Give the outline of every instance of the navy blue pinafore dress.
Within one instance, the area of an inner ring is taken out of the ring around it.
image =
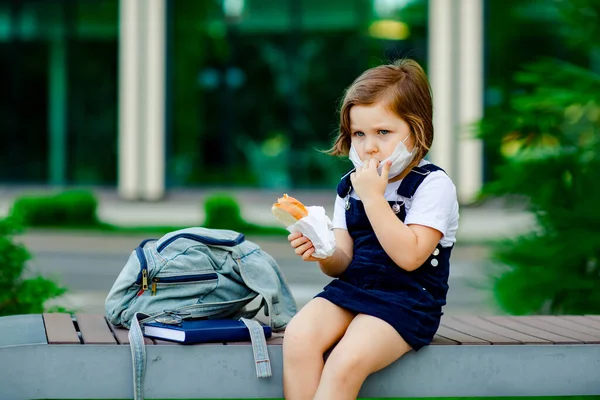
[[[315,297],[322,297],[337,305],[355,313],[361,313],[373,316],[385,321],[395,328],[404,340],[416,351],[430,343],[438,329],[448,289],[449,263],[452,247],[442,247],[439,243],[423,265],[414,271],[408,272],[397,266],[382,248],[367,217],[362,201],[348,197],[351,190],[350,176],[344,177],[338,186],[337,191],[340,197],[347,199],[346,222],[349,233],[354,241],[353,259],[345,271],[328,285]],[[411,198],[428,173],[442,169],[432,164],[427,164],[420,167],[415,167],[403,179],[397,191],[402,198]],[[407,214],[404,205],[399,202],[400,209],[397,215],[403,222]],[[397,202],[390,201],[390,208]]]

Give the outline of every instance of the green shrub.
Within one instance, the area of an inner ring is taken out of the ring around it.
[[[205,222],[203,226],[207,228],[216,229],[227,229],[237,231],[246,234],[275,235],[286,235],[289,233],[284,228],[272,226],[260,226],[246,222],[241,215],[240,207],[237,201],[231,196],[227,194],[216,194],[206,199],[204,207],[206,218]]]
[[[99,223],[97,216],[97,207],[98,203],[93,194],[87,191],[75,190],[44,196],[26,196],[19,198],[15,201],[11,210],[11,216],[18,220],[23,224],[27,226],[41,227],[48,226],[71,226],[80,227],[97,226]]]
[[[232,197],[226,194],[219,194],[211,196],[207,199],[204,205],[204,209],[206,217],[204,227],[214,229],[229,229],[243,232],[248,225],[248,223],[242,218],[240,208],[236,200]]]
[[[526,200],[527,207],[536,216],[537,226],[532,232],[495,244],[492,257],[508,268],[495,278],[495,296],[501,307],[511,314],[580,314],[600,312],[600,246],[600,187],[597,182],[600,168],[600,75],[580,67],[554,60],[544,60],[528,66],[515,77],[521,91],[513,97],[509,108],[496,117],[487,116],[482,125],[483,138],[494,137],[504,143],[503,152],[505,163],[499,170],[498,178],[487,186],[484,193],[489,195],[510,196],[515,195]]]
[[[36,313],[41,313],[45,311],[44,304],[46,300],[57,297],[65,293],[66,289],[59,286],[54,282],[38,275],[27,279],[23,278],[30,255],[24,247],[13,242],[13,234],[18,233],[20,229],[13,219],[0,220],[0,316],[5,315]]]

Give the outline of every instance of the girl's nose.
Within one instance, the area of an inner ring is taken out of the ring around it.
[[[365,148],[364,146],[365,153],[370,154],[377,152],[377,146],[376,141],[374,138],[370,138],[368,136],[365,140]]]

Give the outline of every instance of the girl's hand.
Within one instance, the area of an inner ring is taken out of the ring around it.
[[[363,202],[372,196],[383,196],[388,182],[388,178],[391,162],[389,161],[383,166],[381,176],[379,174],[377,170],[378,165],[378,161],[374,159],[369,159],[363,166],[358,168],[349,176],[353,187],[359,197]]]
[[[296,232],[289,235],[288,240],[293,248],[294,248],[297,255],[301,256],[304,261],[316,262],[320,260],[311,256],[316,251],[311,240],[304,236],[300,232]]]

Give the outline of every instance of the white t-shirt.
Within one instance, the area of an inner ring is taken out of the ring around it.
[[[444,247],[449,247],[456,242],[456,232],[458,228],[459,210],[455,185],[449,177],[442,171],[434,171],[424,178],[411,199],[405,198],[396,194],[402,180],[387,184],[384,196],[389,201],[397,201],[400,205],[404,200],[406,212],[405,224],[416,224],[430,227],[440,231],[443,235],[440,244]],[[347,229],[345,213],[345,201],[339,194],[336,198],[332,223],[334,228]],[[354,190],[350,194],[351,198],[359,199]],[[419,167],[430,163],[426,160],[422,160]]]

